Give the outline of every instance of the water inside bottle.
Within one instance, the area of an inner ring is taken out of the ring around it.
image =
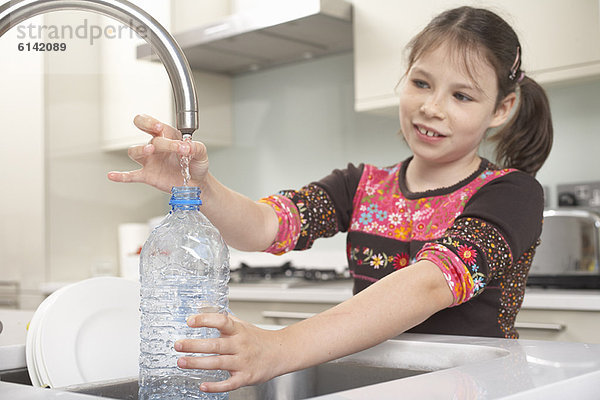
[[[180,161],[181,170],[183,178],[183,186],[187,187],[191,177],[190,174],[189,168],[190,156],[181,156]],[[183,134],[183,141],[187,142],[191,144],[191,135],[187,134]]]
[[[194,201],[193,193],[199,194],[199,189],[192,187],[174,187],[173,192],[173,209],[161,224],[156,227],[144,245],[140,254],[141,312],[140,337],[140,379],[139,400],[228,400],[228,393],[205,393],[198,390],[201,382],[222,381],[230,377],[226,370],[179,369],[177,359],[185,355],[196,357],[211,356],[207,354],[177,352],[174,348],[174,342],[181,338],[194,339],[217,338],[221,335],[217,329],[204,327],[194,328],[187,326],[186,320],[191,315],[207,312],[225,312],[228,308],[229,253],[226,245],[216,229],[196,207],[191,207],[177,202]]]

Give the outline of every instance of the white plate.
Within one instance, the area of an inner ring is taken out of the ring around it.
[[[44,315],[48,307],[51,306],[60,295],[68,286],[59,289],[54,292],[43,301],[38,308],[30,325],[30,329],[32,333],[31,354],[32,362],[34,367],[33,370],[36,375],[37,373],[37,378],[41,387],[53,387],[50,381],[42,359],[41,344],[41,340],[40,333]]]
[[[41,382],[52,387],[59,387],[90,382],[137,376],[139,360],[139,283],[127,279],[114,277],[99,277],[82,281],[65,287],[48,298],[53,297],[46,306],[40,321],[37,334],[39,347],[34,343],[34,356]]]
[[[33,386],[41,387],[42,386],[34,359],[34,352],[33,347],[34,345],[37,322],[40,318],[41,314],[34,314],[34,315],[30,323],[26,339],[25,354],[26,352],[26,363],[28,371],[29,376]]]
[[[39,355],[39,325],[46,308],[56,297],[58,292],[62,291],[62,287],[52,295],[48,297],[39,305],[30,322],[27,334],[25,351],[26,353],[26,362],[29,375],[32,382],[33,386],[44,387],[48,383],[43,382],[40,375],[38,359]]]

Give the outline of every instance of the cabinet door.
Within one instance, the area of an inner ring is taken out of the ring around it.
[[[230,308],[235,316],[245,321],[255,324],[282,325],[287,325],[295,323],[312,315],[326,310],[336,305],[329,303],[312,303],[290,302],[245,301],[238,301],[234,300],[230,302]]]
[[[551,310],[521,309],[517,317],[516,326],[520,339],[543,340],[591,343],[600,343],[600,312],[596,311],[573,311]]]
[[[426,0],[412,3],[387,0],[354,0],[355,75],[355,110],[360,111],[379,111],[394,114],[397,110],[397,99],[395,88],[405,70],[404,61],[404,50],[409,40],[425,26],[438,12],[460,5],[472,5],[488,8],[505,18],[517,32],[522,43],[524,57],[523,68],[541,84],[552,84],[600,76],[600,13],[598,0],[577,0],[569,2],[562,0],[472,0],[458,3],[452,0]]]
[[[540,83],[546,85],[576,80],[600,75],[600,2],[596,0],[576,0],[572,1],[556,0],[483,0],[476,3],[495,11],[508,21],[518,34],[523,48],[523,69]]]
[[[397,103],[397,99],[394,89],[403,72],[402,65],[402,52],[412,33],[416,24],[420,23],[424,18],[414,14],[414,20],[402,16],[406,13],[423,13],[426,8],[414,5],[406,6],[409,3],[384,0],[355,0],[353,7],[354,11],[353,22],[355,78],[355,111],[364,111],[376,109],[394,107]]]
[[[405,56],[405,48],[409,41],[438,13],[448,8],[456,6],[456,2],[445,0],[425,0],[417,2],[410,2],[387,0],[354,0],[354,46],[355,68],[355,111],[381,111],[387,114],[396,114],[398,100],[395,89],[406,71]]]
[[[0,53],[2,57],[0,64],[0,119],[2,123],[2,133],[4,141],[0,147],[0,179],[3,189],[0,198],[0,281],[4,281],[4,287],[0,286],[0,292],[10,294],[12,305],[20,283],[21,306],[35,308],[40,303],[36,295],[38,286],[45,279],[45,208],[44,199],[46,184],[45,180],[44,137],[44,54],[37,51],[19,50],[19,44],[32,46],[39,40],[20,36],[18,28],[14,27],[0,38]],[[25,21],[22,26],[31,26],[38,27],[44,24],[43,15]],[[0,301],[0,307],[9,305]]]
[[[102,74],[101,90],[102,102],[102,118],[101,125],[103,150],[114,150],[126,148],[132,145],[148,142],[149,136],[135,128],[132,121],[135,115],[143,113],[151,115],[168,124],[174,124],[173,95],[167,72],[162,64],[144,61],[136,59],[136,47],[146,42],[129,28],[111,18],[103,17],[101,26],[106,34],[99,43],[101,52]],[[170,27],[170,2],[162,0],[135,0],[134,3],[143,8],[166,28]]]
[[[229,15],[234,11],[232,6],[231,1],[221,0],[175,0],[171,2],[171,12],[172,32],[176,34],[188,30],[196,28],[203,25],[213,23]]]

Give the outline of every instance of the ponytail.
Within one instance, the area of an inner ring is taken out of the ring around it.
[[[489,139],[496,142],[496,162],[501,166],[507,168],[515,168],[534,176],[546,160],[551,150],[553,139],[553,129],[548,99],[543,88],[531,78],[524,76],[523,80],[518,84],[517,93],[520,98],[515,114],[508,124]]]

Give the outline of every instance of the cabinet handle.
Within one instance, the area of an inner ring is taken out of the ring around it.
[[[4,299],[0,298],[0,307],[10,308],[17,309],[19,305],[18,299]]]
[[[515,322],[514,327],[518,329],[545,330],[555,332],[560,332],[566,329],[566,325],[558,323],[549,323],[527,322]]]
[[[283,319],[292,319],[303,320],[311,317],[315,315],[315,313],[299,312],[275,311],[262,311],[262,315],[264,318]]]

